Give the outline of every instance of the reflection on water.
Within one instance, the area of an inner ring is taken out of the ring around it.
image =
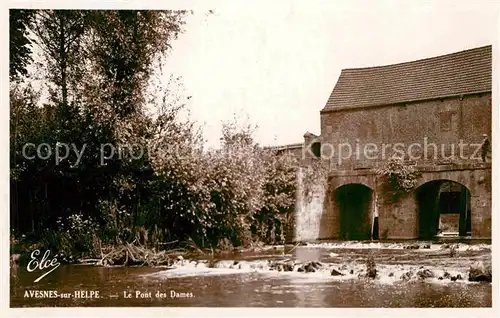
[[[369,249],[323,244],[312,247],[298,247],[290,254],[274,256],[274,258],[294,258],[302,261],[319,260],[345,270],[360,270],[368,252],[374,255],[381,278],[371,281],[347,275],[340,278],[321,273],[307,273],[245,270],[225,268],[219,269],[199,268],[172,270],[145,268],[111,268],[71,265],[61,266],[38,283],[33,283],[40,273],[28,273],[24,267],[11,268],[11,307],[36,306],[185,306],[232,307],[236,306],[301,307],[491,307],[492,288],[490,283],[470,283],[465,280],[453,282],[420,280],[404,281],[396,279],[386,281],[387,274],[402,268],[429,266],[438,272],[445,268],[465,275],[469,265],[478,260],[490,260],[491,252],[489,248],[463,248],[455,258],[437,248],[427,250],[385,249]],[[100,299],[27,298],[25,292],[34,290],[55,290],[61,293],[73,293],[78,290],[99,291]],[[244,258],[253,262],[257,259],[253,255]],[[132,298],[124,298],[129,292]],[[182,275],[183,270],[191,275]],[[151,297],[141,298],[149,293]]]

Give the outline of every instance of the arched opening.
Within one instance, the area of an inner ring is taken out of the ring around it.
[[[319,158],[320,156],[321,158],[321,143],[319,142],[314,142],[311,146],[311,150],[315,157]]]
[[[435,237],[446,236],[471,236],[471,195],[469,190],[463,185],[454,181],[444,180],[436,180],[424,184],[417,189],[416,196],[419,211],[419,239],[431,239]]]
[[[334,192],[334,201],[338,211],[339,211],[339,235],[341,239],[350,240],[367,240],[371,238],[372,230],[372,189],[362,184],[348,184],[340,187]]]

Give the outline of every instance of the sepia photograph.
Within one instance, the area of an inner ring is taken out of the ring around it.
[[[279,1],[267,4],[238,1],[188,1],[185,5],[149,2],[110,2],[98,8],[95,3],[72,8],[31,1],[9,3],[3,49],[8,52],[9,65],[2,68],[5,97],[10,109],[4,120],[9,182],[5,191],[5,240],[9,239],[8,305],[11,309],[65,307],[110,307],[393,308],[494,308],[494,257],[493,187],[494,105],[498,103],[494,61],[498,61],[499,2],[495,1],[355,1]]]

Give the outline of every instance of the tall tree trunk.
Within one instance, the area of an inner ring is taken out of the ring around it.
[[[65,22],[63,17],[59,17],[60,31],[59,48],[60,62],[61,80],[62,98],[62,102],[66,111],[68,107],[68,99],[67,76],[67,55],[65,49],[65,42],[67,41],[65,29]]]

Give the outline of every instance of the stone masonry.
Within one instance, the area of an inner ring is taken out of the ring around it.
[[[296,240],[330,239],[341,238],[343,222],[338,193],[346,185],[363,185],[371,190],[367,221],[371,223],[376,215],[379,223],[378,237],[390,239],[411,239],[419,237],[419,221],[423,212],[416,197],[421,186],[436,180],[451,181],[464,185],[470,194],[471,238],[491,238],[491,158],[482,163],[479,149],[485,134],[491,139],[491,80],[492,74],[491,45],[431,58],[386,66],[343,70],[321,114],[321,133],[317,136],[307,132],[304,136],[304,143],[280,147],[279,151],[288,151],[299,157],[304,167],[319,159],[327,166],[328,172],[326,188],[320,190],[320,199],[314,202],[314,210],[322,206],[322,211],[311,211],[306,201],[297,212],[302,220],[306,214],[318,219],[307,221],[320,227],[307,231],[298,231]],[[415,189],[395,202],[386,201],[382,180],[372,169],[382,166],[393,155],[401,157],[408,163],[413,164],[421,173]]]

